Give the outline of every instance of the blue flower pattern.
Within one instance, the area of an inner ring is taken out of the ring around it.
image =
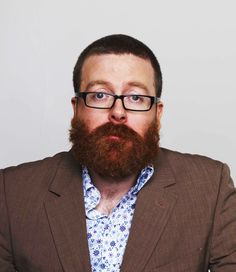
[[[87,168],[83,166],[82,174],[84,194],[84,198],[86,217],[87,235],[90,257],[90,261],[92,269],[92,272],[119,272],[128,238],[138,193],[142,188],[146,184],[153,174],[154,170],[153,166],[149,165],[143,169],[140,174],[135,185],[131,188],[127,194],[123,196],[121,200],[108,216],[99,212],[95,209],[99,202],[101,197],[100,193],[92,182]]]

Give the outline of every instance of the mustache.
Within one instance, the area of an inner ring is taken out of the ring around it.
[[[141,136],[135,131],[131,128],[126,125],[122,124],[115,125],[109,122],[100,126],[95,129],[89,134],[94,135],[96,134],[98,137],[107,136],[116,136],[124,139],[129,138],[138,137],[136,138],[141,138]]]

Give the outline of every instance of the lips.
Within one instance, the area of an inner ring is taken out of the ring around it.
[[[110,135],[106,137],[108,140],[113,141],[118,141],[122,138],[121,137],[114,135]]]

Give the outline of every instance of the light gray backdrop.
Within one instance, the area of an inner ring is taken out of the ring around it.
[[[165,110],[162,122],[161,145],[166,147],[184,152],[199,153],[228,163],[232,170],[232,175],[236,178],[235,152],[236,154],[235,103],[236,79],[235,74],[236,52],[236,28],[235,1],[187,0],[170,1],[106,0],[67,1],[53,0],[1,0],[0,5],[0,94],[0,168],[42,158],[70,148],[68,141],[68,130],[72,113],[70,101],[73,94],[72,83],[72,70],[78,55],[84,47],[94,40],[108,34],[123,33],[131,35],[141,40],[151,47],[161,64],[164,80],[163,99]]]

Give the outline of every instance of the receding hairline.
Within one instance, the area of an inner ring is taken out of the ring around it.
[[[94,52],[93,54],[86,56],[81,67],[81,82],[82,84],[83,73],[84,67],[86,63],[90,58],[98,56],[111,55],[118,56],[127,55],[131,55],[137,58],[139,58],[148,62],[149,63],[152,70],[153,76],[153,86],[156,87],[157,82],[156,82],[157,80],[155,76],[155,70],[150,59],[148,57],[144,57],[136,55],[130,52],[124,53],[96,53]],[[135,85],[136,84],[140,86],[142,85],[141,83],[132,81],[131,84]],[[96,80],[96,82],[100,81],[101,80]],[[146,89],[145,87],[144,89]]]

